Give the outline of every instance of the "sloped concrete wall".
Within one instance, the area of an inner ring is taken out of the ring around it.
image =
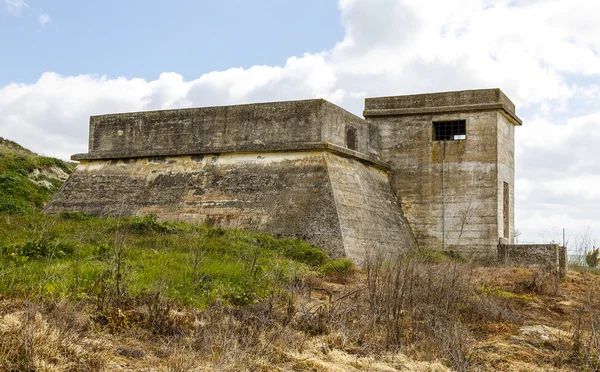
[[[146,158],[126,160],[82,162],[44,211],[48,213],[75,211],[102,216],[140,216],[152,214],[162,219],[206,224],[228,228],[235,228],[266,232],[283,237],[297,237],[325,249],[334,257],[342,257],[344,253],[338,218],[328,173],[323,153],[285,153],[231,154],[189,157]]]
[[[377,248],[392,251],[410,248],[412,239],[397,202],[390,189],[385,172],[354,159],[321,151],[317,152],[289,152],[146,158],[123,160],[98,160],[82,162],[46,208],[45,213],[73,211],[102,216],[157,215],[160,219],[208,224],[228,228],[237,228],[268,233],[282,237],[297,237],[324,249],[333,257],[349,257],[360,264],[365,250]]]
[[[391,254],[416,248],[414,238],[400,208],[400,206],[391,189],[386,172],[355,160],[334,155],[326,154],[327,163],[335,200],[340,221],[342,235],[347,256],[360,264],[364,259],[367,252],[378,251]]]

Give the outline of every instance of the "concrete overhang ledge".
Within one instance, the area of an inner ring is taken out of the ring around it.
[[[259,154],[263,153],[284,152],[300,152],[325,151],[356,160],[388,172],[390,168],[388,164],[374,157],[327,142],[321,143],[303,143],[278,147],[251,146],[243,147],[238,146],[227,148],[221,148],[217,150],[212,149],[208,151],[204,151],[196,149],[180,149],[176,151],[161,150],[153,151],[133,151],[129,150],[100,152],[94,152],[77,154],[71,155],[71,160],[78,161],[108,160],[140,158],[159,157],[171,157],[184,156],[230,154],[234,153],[243,154],[254,153]]]

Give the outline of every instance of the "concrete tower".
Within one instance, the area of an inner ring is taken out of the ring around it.
[[[421,248],[454,250],[462,254],[495,258],[499,238],[506,238],[512,243],[514,239],[514,128],[522,123],[515,113],[515,105],[498,89],[487,89],[366,99],[364,115],[367,121],[378,126],[381,138],[381,159],[390,165],[390,184]]]

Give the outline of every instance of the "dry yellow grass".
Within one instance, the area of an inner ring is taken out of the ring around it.
[[[339,315],[326,331],[320,332],[297,326],[307,312],[318,314],[347,301],[338,312],[351,312],[353,302],[364,300],[365,275],[359,272],[342,284],[317,279],[294,296],[292,308],[286,308],[281,301],[247,308],[213,307],[200,312],[190,308],[172,308],[167,316],[185,332],[163,336],[144,326],[142,310],[133,308],[121,312],[124,319],[122,327],[110,327],[95,318],[95,311],[91,303],[73,303],[57,300],[11,298],[0,301],[0,371],[202,371],[206,370],[245,371],[447,371],[452,370],[428,353],[431,349],[420,343],[407,344],[398,351],[361,345],[383,335],[356,335],[366,329],[364,324],[344,323]],[[589,318],[590,289],[600,285],[599,277],[591,274],[571,272],[564,281],[537,288],[530,284],[540,274],[531,269],[513,268],[477,268],[470,271],[469,282],[477,288],[488,287],[487,297],[497,296],[492,306],[504,306],[506,317],[499,319],[474,319],[463,325],[468,332],[469,365],[465,370],[490,371],[558,371],[581,370],[583,361],[575,358],[574,331],[578,329],[584,340],[591,335],[588,328],[575,324],[575,314],[582,312]],[[520,294],[516,298],[506,293]]]

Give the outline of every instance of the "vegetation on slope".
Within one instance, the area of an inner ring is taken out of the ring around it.
[[[16,143],[0,137],[0,212],[14,215],[28,213],[41,209],[54,193],[62,184],[67,176],[72,172],[73,168],[71,164],[58,159],[40,156],[22,147]]]
[[[295,239],[277,239],[268,235],[161,221],[153,217],[99,218],[73,213],[51,216],[39,214],[39,209],[60,184],[60,179],[37,179],[42,174],[68,173],[70,166],[54,159],[42,158],[9,141],[0,140],[0,239],[0,371],[226,370],[239,371],[305,370],[320,371],[345,370],[493,371],[500,370],[600,370],[600,275],[571,271],[564,282],[550,273],[531,268],[477,267],[455,255],[421,251],[386,255],[369,255],[360,271],[348,260],[330,260],[322,250]]]
[[[70,213],[59,216],[47,216],[35,214],[5,218],[0,225],[0,255],[1,273],[0,294],[30,293],[75,299],[96,298],[100,296],[112,296],[115,301],[140,296],[152,292],[159,292],[167,298],[182,304],[202,307],[217,302],[225,302],[236,305],[253,303],[272,294],[282,284],[288,284],[331,262],[323,251],[296,239],[276,239],[271,236],[246,232],[159,221],[152,217],[113,219],[102,219]]]

